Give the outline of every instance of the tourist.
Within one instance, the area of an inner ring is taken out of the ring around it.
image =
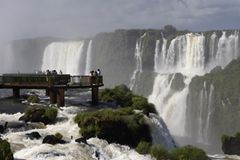
[[[101,70],[99,69],[97,69],[97,75],[100,76],[101,76]]]

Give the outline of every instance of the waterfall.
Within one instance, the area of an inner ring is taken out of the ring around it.
[[[146,33],[145,33],[137,40],[136,44],[135,53],[134,55],[136,60],[136,69],[134,71],[132,76],[130,80],[129,88],[132,90],[136,83],[136,79],[139,73],[140,75],[142,72],[142,56],[143,50],[141,50],[145,47],[142,45],[142,41],[146,35]]]
[[[153,144],[160,144],[166,148],[167,149],[172,149],[176,147],[176,145],[171,135],[170,134],[168,129],[165,123],[162,118],[155,114],[153,114],[151,113],[147,119],[147,121],[150,127],[152,139]]]
[[[90,73],[92,64],[91,65],[92,61],[91,63],[92,57],[92,40],[90,40],[88,45],[86,59],[86,64],[85,75],[89,74]]]
[[[49,44],[46,48],[44,52],[43,59],[43,61],[41,69],[42,71],[49,70],[55,70],[59,72],[60,70],[64,73],[76,75],[77,74],[83,74],[85,69],[86,68],[80,68],[81,62],[85,61],[84,60],[83,48],[84,46],[84,41],[81,41],[77,42],[56,42]]]
[[[224,66],[230,62],[233,59],[238,57],[239,53],[238,48],[239,50],[238,43],[238,32],[236,32],[228,37],[226,36],[226,32],[223,32],[221,38],[219,39],[218,48],[216,55],[216,59],[219,64]]]
[[[223,67],[233,59],[239,57],[239,41],[238,37],[239,33],[237,31],[227,36],[226,32],[223,31],[221,37],[218,39],[216,32],[212,33],[208,44],[206,44],[206,35],[197,33],[187,33],[187,34],[178,36],[167,42],[167,39],[162,38],[163,43],[160,47],[160,40],[156,40],[156,45],[154,59],[154,70],[157,74],[154,81],[152,93],[149,95],[148,100],[153,103],[154,103],[159,114],[165,121],[171,133],[175,136],[187,136],[186,129],[186,119],[187,99],[189,91],[189,85],[193,76],[207,73],[214,67],[218,65]],[[194,126],[200,135],[198,141],[204,142],[208,142],[208,132],[211,119],[211,115],[213,111],[212,106],[212,100],[214,87],[211,85],[209,90],[206,89],[206,85],[205,83],[199,97],[200,105],[196,119],[198,122],[198,126]],[[181,73],[184,78],[184,82],[185,86],[180,90],[175,90],[170,87],[174,84],[175,73]],[[167,48],[167,43],[170,46]]]
[[[157,72],[164,66],[166,57],[166,53],[167,41],[164,37],[163,39],[163,42],[161,52],[160,51],[160,40],[157,40],[156,43],[155,51],[154,60],[154,71]]]

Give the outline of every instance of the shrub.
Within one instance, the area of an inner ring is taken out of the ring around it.
[[[184,147],[178,148],[177,148],[171,151],[171,155],[173,159],[174,160],[208,160],[208,158],[205,152],[202,150],[198,148],[197,148],[189,145]]]
[[[151,145],[149,142],[141,141],[136,148],[136,151],[141,154],[146,154],[150,153]]]
[[[157,160],[165,160],[170,159],[170,155],[167,150],[160,145],[158,144],[159,145],[155,145],[151,148],[150,152],[151,156],[155,157]]]
[[[223,134],[221,137],[221,141],[223,145],[227,140],[229,140],[230,137],[227,135]]]
[[[57,132],[56,134],[55,132],[55,137],[59,139],[62,139],[63,137],[63,135],[61,133]]]
[[[45,124],[53,123],[55,120],[57,116],[58,110],[55,108],[50,107],[36,106],[31,106],[26,109],[24,115],[19,118],[19,120],[27,122],[43,122]]]
[[[239,139],[240,139],[240,132],[237,132],[235,135],[236,138]]]
[[[152,113],[156,113],[156,111],[154,105],[150,103],[148,103],[148,101],[145,97],[137,96],[133,96],[132,99],[132,106],[135,110],[136,109],[142,110],[147,113],[151,112]]]
[[[143,112],[147,114],[150,112],[155,113],[156,113],[156,111],[154,105],[150,103],[148,103],[148,101],[146,98],[139,96],[133,94],[131,90],[124,85],[119,85],[112,89],[105,89],[100,92],[100,100],[104,102],[113,102],[117,103],[120,107],[130,107],[133,109],[137,109],[145,111]]]
[[[132,97],[132,92],[124,85],[119,85],[112,89],[105,89],[100,92],[100,100],[104,102],[114,102],[121,106],[122,107],[126,107],[131,105],[132,103],[131,99]]]
[[[13,154],[11,150],[10,145],[6,140],[2,140],[0,137],[0,159],[3,160],[13,160]]]
[[[132,147],[136,147],[139,142],[142,141],[151,142],[150,130],[148,126],[145,122],[143,115],[136,114],[130,109],[125,108],[123,109],[119,109],[115,110],[111,109],[107,109],[91,112],[80,113],[75,117],[75,121],[81,129],[79,130],[83,137],[88,138],[97,136],[97,137],[105,139],[111,143],[113,142],[131,146]]]
[[[54,122],[57,116],[58,110],[55,108],[49,107],[45,109],[45,116],[51,121],[49,122]]]
[[[38,95],[30,95],[27,99],[28,103],[38,103],[39,102],[39,98]]]

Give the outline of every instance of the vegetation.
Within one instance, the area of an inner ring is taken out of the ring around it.
[[[57,134],[56,132],[54,136],[59,139],[62,139],[63,137],[63,135],[61,133],[57,132]]]
[[[112,89],[105,89],[101,91],[100,96],[100,100],[104,102],[114,102],[120,106],[121,107],[128,107],[132,109],[132,110],[134,109],[143,110],[147,115],[150,111],[152,113],[156,113],[156,111],[154,105],[150,103],[148,103],[147,99],[144,97],[136,95],[133,94],[131,90],[124,85],[119,85]]]
[[[141,141],[138,145],[137,144],[136,151],[141,154],[146,154],[150,153],[151,145],[149,142]]]
[[[75,116],[75,121],[81,129],[79,130],[83,137],[88,138],[97,136],[97,137],[105,139],[110,143],[114,142],[119,144],[128,145],[132,147],[136,147],[140,141],[145,141],[151,143],[151,139],[150,130],[148,126],[145,122],[144,116],[141,114],[137,114],[132,111],[132,109],[126,108],[121,108],[116,110],[110,109],[106,109],[93,112],[78,113],[76,117]]]
[[[167,150],[165,149],[160,145],[154,145],[153,147],[152,145],[150,152],[151,156],[155,157],[157,160],[166,160],[171,159],[171,156]]]
[[[27,98],[27,102],[30,103],[38,103],[39,101],[39,99],[38,95],[31,95]]]
[[[136,151],[141,154],[149,154],[153,157],[154,157],[158,160],[208,160],[208,158],[205,152],[202,150],[192,146],[186,146],[174,149],[171,151],[167,151],[165,148],[158,144],[159,145],[155,145],[151,146],[149,143],[145,142],[140,142],[136,148]]]
[[[202,150],[192,146],[189,145],[184,147],[173,149],[175,150],[171,151],[171,155],[173,160],[208,160],[208,158],[205,152]]]
[[[13,154],[11,150],[10,145],[6,140],[2,140],[0,137],[0,159],[3,160],[13,160]]]
[[[48,118],[46,119],[49,119],[50,122],[54,122],[57,116],[58,112],[58,110],[57,109],[52,107],[49,107],[45,109],[45,113],[44,116]]]
[[[31,106],[26,109],[24,115],[18,119],[27,122],[43,122],[45,124],[53,123],[55,120],[57,116],[58,110],[55,108],[51,107],[35,106]]]

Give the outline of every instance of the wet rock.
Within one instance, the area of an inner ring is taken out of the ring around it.
[[[222,71],[222,67],[221,66],[217,66],[215,67],[209,72],[215,74],[216,73],[220,73]]]
[[[225,154],[232,155],[240,155],[240,138],[238,137],[229,137],[225,139],[222,144],[222,149]]]
[[[38,132],[30,132],[32,133],[27,133],[26,136],[32,140],[34,139],[38,139],[42,137],[41,136]]]
[[[76,139],[75,142],[80,143],[88,144],[87,141],[88,140],[84,137],[83,137]]]
[[[30,129],[45,129],[46,127],[44,123],[40,122],[35,122],[31,123],[27,123],[27,127]]]
[[[173,75],[174,77],[171,84],[171,89],[177,91],[181,91],[185,86],[184,80],[184,76],[180,73],[175,73],[177,74]]]
[[[57,136],[52,135],[48,135],[43,139],[42,143],[46,143],[54,145],[57,144],[64,144],[67,142],[63,140],[56,137]]]
[[[8,123],[9,122],[5,122],[4,126],[2,123],[0,126],[0,134],[3,134],[7,127]]]

